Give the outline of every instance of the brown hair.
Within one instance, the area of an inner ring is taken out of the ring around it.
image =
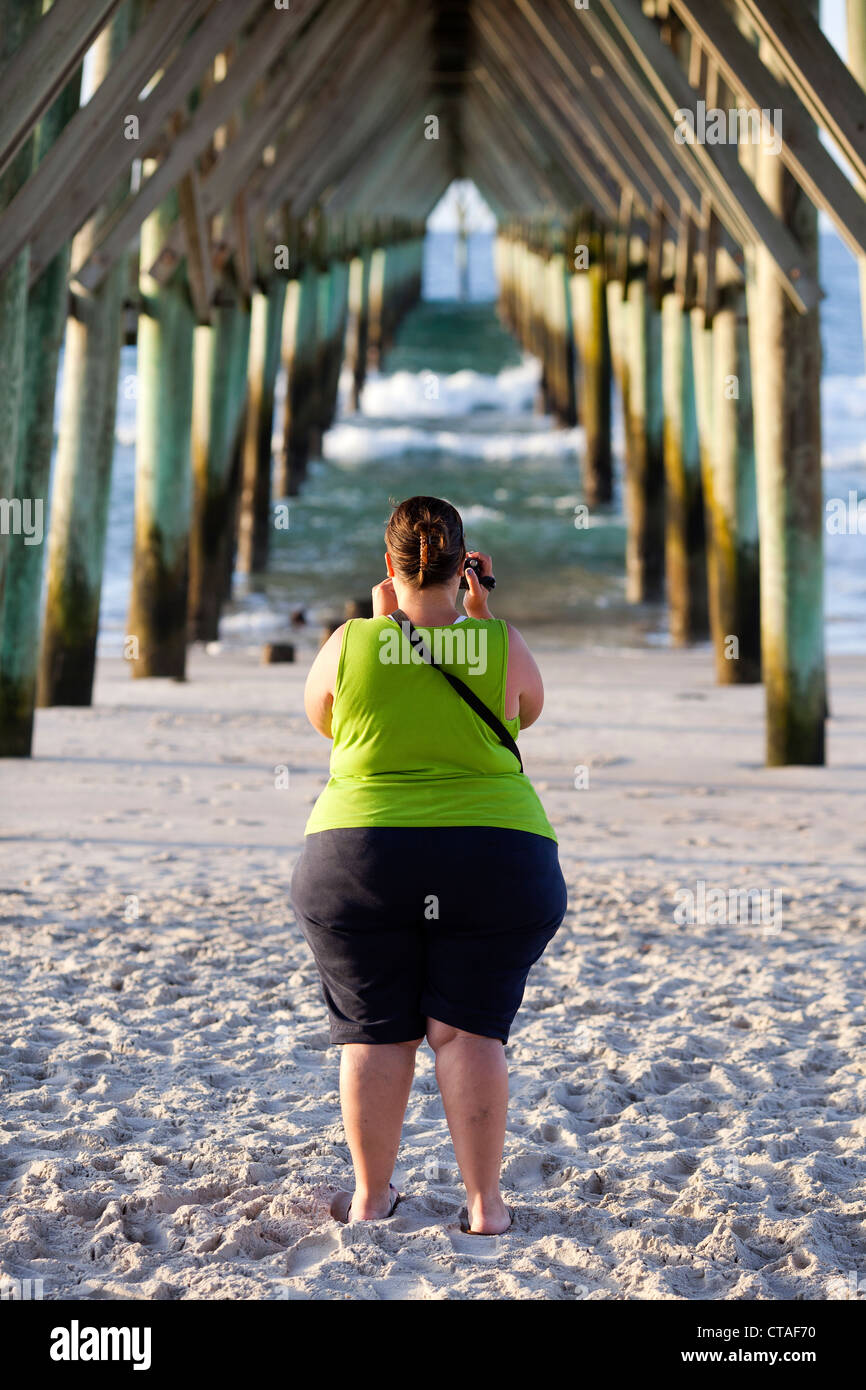
[[[443,499],[427,496],[414,496],[395,506],[385,530],[385,541],[397,575],[419,589],[446,583],[455,577],[466,554],[462,520],[456,508]]]

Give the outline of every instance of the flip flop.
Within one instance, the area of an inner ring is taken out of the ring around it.
[[[515,1214],[514,1208],[506,1206],[506,1210],[509,1212],[510,1218],[509,1226],[502,1232],[496,1233],[472,1231],[469,1225],[468,1210],[465,1206],[460,1210],[459,1217],[460,1229],[462,1233],[478,1236],[493,1237],[506,1234],[513,1228]]]
[[[350,1224],[350,1211],[353,1194],[346,1191],[340,1191],[334,1197],[330,1206],[330,1215],[342,1224]],[[402,1198],[402,1196],[390,1182],[389,1185],[390,1190],[394,1195],[394,1199],[386,1217],[378,1218],[383,1220],[391,1217]]]

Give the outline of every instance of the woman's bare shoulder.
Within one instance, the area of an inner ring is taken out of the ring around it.
[[[509,655],[513,657],[528,657],[532,659],[531,651],[525,639],[517,627],[510,622],[506,622],[509,639]]]

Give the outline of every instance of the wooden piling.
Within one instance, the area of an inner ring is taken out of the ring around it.
[[[650,300],[647,290],[646,262],[638,254],[630,269],[630,275],[621,310],[622,354],[627,363],[623,399],[626,412],[626,443],[625,496],[627,527],[626,562],[626,598],[634,603],[660,600],[664,591],[665,522],[664,517],[664,463],[661,373],[661,316]]]
[[[760,620],[757,509],[748,335],[744,288],[734,276],[719,283],[715,312],[709,326],[702,308],[692,310],[693,344],[706,532],[709,615],[717,679],[721,684],[750,683],[760,681]]]
[[[26,318],[29,266],[29,251],[25,247],[0,277],[0,499],[13,500],[17,466],[20,407],[25,377]],[[39,21],[42,9],[41,0],[0,0],[0,67],[10,63]],[[33,167],[34,146],[31,138],[26,140],[0,176],[0,211],[5,209],[30,176]],[[4,537],[0,537],[0,623],[3,611],[6,565],[9,548]]]
[[[379,370],[384,350],[386,333],[385,310],[387,258],[387,248],[382,245],[375,245],[371,254],[369,281],[368,348],[367,357],[367,366]]]
[[[540,413],[553,414],[555,409],[554,396],[554,366],[547,312],[547,242],[549,228],[538,226],[535,230],[528,256],[528,302],[530,350],[541,362],[541,378],[537,406]]]
[[[123,332],[123,301],[129,273],[127,258],[121,257],[95,292],[77,297],[65,331],[60,423],[52,489],[45,590],[44,622],[39,663],[37,701],[40,706],[89,705],[92,699],[115,436],[118,378]],[[130,6],[124,5],[93,47],[91,82],[97,91],[127,42],[131,21]],[[73,240],[73,256],[83,260],[129,190],[129,174],[118,179],[108,200]]]
[[[821,463],[820,328],[818,307],[801,314],[789,299],[766,245],[757,245],[749,290],[749,310],[760,545],[761,629],[762,668],[766,692],[766,753],[768,765],[824,763],[826,688],[823,623],[823,507]],[[799,242],[804,273],[818,276],[818,214],[812,202],[775,154],[763,146],[756,151],[756,182],[763,199]],[[762,43],[761,58],[783,80],[772,51]],[[805,0],[813,14],[818,12],[816,0]]]
[[[569,286],[570,277],[562,244],[562,231],[558,229],[551,253],[544,266],[545,306],[545,344],[547,355],[547,374],[550,385],[550,402],[557,421],[568,428],[577,424],[574,363],[574,343]]]
[[[348,310],[348,297],[350,262],[346,256],[339,254],[332,263],[331,331],[325,388],[325,428],[330,428],[336,414],[339,395],[340,376],[343,369]]]
[[[54,405],[58,360],[66,318],[69,246],[58,253],[30,289],[27,300],[24,378],[19,427],[14,495],[35,509],[30,522],[37,528],[30,536],[12,535],[0,542],[8,551],[0,660],[0,756],[26,757],[31,754],[38,666],[44,534],[48,523],[48,496],[54,437]],[[39,124],[36,139],[36,164],[80,105],[80,69]]]
[[[704,515],[692,345],[692,326],[681,295],[675,290],[666,294],[662,302],[662,367],[664,423],[665,522],[665,569],[670,633],[674,645],[683,645],[705,638],[708,632],[708,615]]]
[[[231,600],[238,547],[239,520],[242,484],[243,460],[243,446],[248,405],[248,359],[251,322],[250,301],[244,296],[241,303],[241,316],[235,337],[231,376],[233,387],[231,394],[231,431],[230,460],[227,484],[226,522],[223,528],[220,552],[222,580],[220,591],[220,609]]]
[[[513,331],[513,259],[511,229],[510,225],[498,224],[493,246],[494,272],[498,289],[497,308],[498,315],[504,324]]]
[[[581,461],[584,498],[591,508],[611,501],[613,493],[611,434],[611,353],[607,307],[606,272],[600,235],[589,243],[590,258],[588,268],[575,270],[570,282],[572,319],[576,348],[575,354],[577,385],[578,416],[584,432],[584,444]]]
[[[339,252],[332,236],[327,236],[324,253],[326,258],[320,272],[317,320],[317,336],[315,366],[316,388],[316,407],[315,426],[317,448],[321,447],[321,437],[330,426],[335,414],[344,340],[349,269],[347,261]]]
[[[310,453],[310,434],[315,404],[315,361],[318,288],[318,270],[306,261],[299,273],[287,286],[284,315],[282,356],[286,379],[286,392],[283,416],[283,434],[275,486],[276,496],[281,497],[297,495],[306,472]]]
[[[351,375],[351,384],[349,404],[352,411],[358,411],[366,373],[369,323],[369,293],[371,254],[369,246],[362,244],[350,264],[348,296],[348,317],[346,341],[346,366]]]
[[[193,374],[194,318],[183,264],[163,286],[147,273],[178,214],[177,197],[171,194],[144,222],[141,230],[142,308],[138,322],[138,402],[133,572],[128,627],[131,672],[134,677],[161,676],[184,680],[186,664],[189,554],[192,486],[190,457]]]
[[[238,569],[247,574],[263,572],[267,565],[271,526],[271,490],[272,444],[275,386],[279,367],[282,325],[286,293],[286,279],[275,276],[266,291],[256,290],[251,305],[247,408],[244,425],[241,490],[238,541]]]
[[[246,379],[246,347],[249,330],[249,316],[241,302],[237,287],[226,277],[221,288],[220,301],[212,311],[212,323],[196,325],[194,336],[194,375],[191,446],[192,452],[193,497],[189,552],[189,640],[211,641],[217,639],[220,612],[224,596],[226,549],[230,544],[232,505],[231,473],[236,461],[239,427],[238,375]]]

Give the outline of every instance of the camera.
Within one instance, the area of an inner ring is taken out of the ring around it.
[[[488,592],[495,588],[496,582],[494,576],[480,574],[481,562],[477,557],[468,557],[463,568],[471,568],[476,574],[481,584]],[[468,582],[465,577],[465,574],[461,574],[459,588],[464,590],[468,589]]]

